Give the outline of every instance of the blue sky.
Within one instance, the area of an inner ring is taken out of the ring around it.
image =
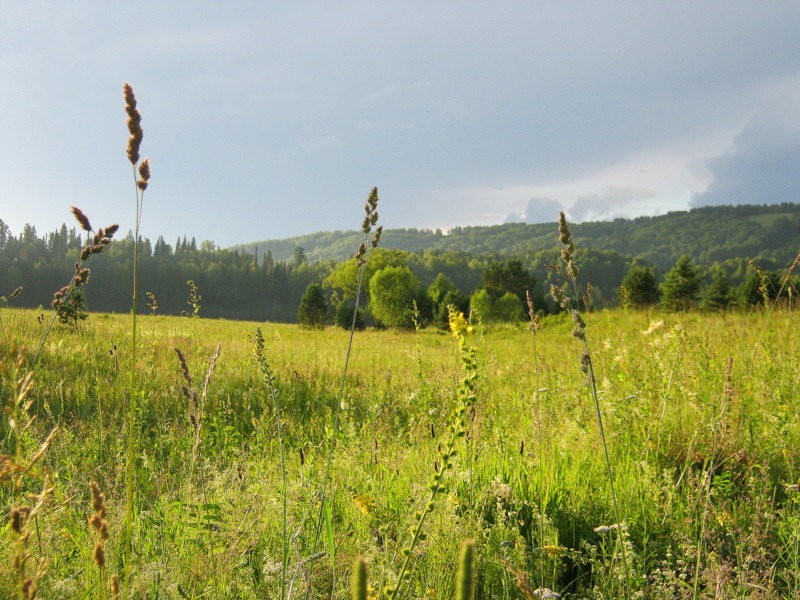
[[[124,152],[126,138],[121,89],[126,80],[136,89],[145,135],[141,153],[151,158],[154,173],[144,201],[143,232],[151,237],[162,234],[171,242],[182,233],[226,245],[324,230],[358,228],[363,200],[373,184],[380,188],[382,223],[387,227],[436,227],[552,220],[563,207],[575,221],[653,214],[705,204],[798,201],[800,177],[800,5],[796,2],[295,2],[0,2],[0,217],[16,232],[28,221],[44,232],[68,219],[68,206],[76,203],[97,223],[118,221],[126,231],[133,220],[133,188]]]

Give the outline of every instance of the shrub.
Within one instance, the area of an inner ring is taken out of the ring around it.
[[[355,307],[346,302],[342,302],[338,307],[335,314],[335,325],[343,329],[348,330],[353,326],[353,322],[354,312],[356,312],[355,321],[355,330],[362,330],[366,328],[361,309],[356,311]]]
[[[477,318],[483,322],[488,323],[493,319],[494,315],[492,298],[486,289],[480,289],[471,295],[469,303],[473,319]]]
[[[519,321],[522,317],[523,305],[519,298],[511,292],[507,292],[500,298],[496,302],[494,308],[494,317],[497,321],[506,322],[514,322]]]

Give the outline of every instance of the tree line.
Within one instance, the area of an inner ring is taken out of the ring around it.
[[[286,260],[275,260],[269,251],[251,255],[237,249],[219,249],[211,242],[181,237],[172,245],[159,236],[155,243],[141,239],[140,282],[141,311],[159,314],[193,314],[197,316],[293,322],[311,306],[315,315],[309,323],[349,323],[405,327],[446,323],[446,307],[451,304],[479,315],[486,321],[512,321],[527,314],[526,292],[530,292],[537,311],[548,313],[558,310],[546,294],[551,284],[557,283],[557,275],[545,265],[557,263],[558,251],[554,248],[518,253],[423,250],[414,253],[380,247],[371,254],[364,278],[362,311],[354,313],[352,306],[358,279],[358,268],[354,259],[311,261],[303,248],[297,246]],[[762,259],[752,263],[741,256],[705,266],[695,264],[687,255],[662,272],[646,260],[616,251],[579,247],[575,256],[581,267],[581,280],[592,284],[587,293],[596,308],[621,304],[630,308],[660,303],[666,308],[750,306],[781,294],[786,297],[796,291],[796,281],[783,282],[782,260]],[[49,307],[55,291],[63,286],[85,241],[79,231],[65,227],[41,236],[28,224],[15,236],[0,219],[0,297],[22,285],[24,292],[6,302],[25,307]],[[132,234],[113,242],[101,258],[92,261],[91,283],[83,288],[89,310],[123,313],[129,311]],[[675,287],[687,290],[682,300],[673,300]]]
[[[573,239],[578,247],[612,251],[644,261],[663,273],[684,253],[699,265],[710,266],[714,263],[746,257],[762,260],[782,260],[796,252],[800,244],[800,205],[791,203],[769,205],[712,206],[672,212],[658,216],[572,224]],[[409,229],[386,229],[382,238],[383,247],[418,253],[425,251],[462,252],[478,255],[498,253],[523,258],[553,248],[553,227],[558,215],[554,214],[552,223],[511,223],[489,226],[454,227],[444,234],[441,230]],[[237,248],[248,253],[272,251],[276,258],[289,259],[296,245],[304,247],[311,261],[346,260],[360,240],[359,232],[338,231],[317,233],[293,238],[247,243]]]

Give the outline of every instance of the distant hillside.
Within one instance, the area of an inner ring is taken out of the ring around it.
[[[587,222],[574,225],[573,232],[577,245],[600,250],[612,250],[650,262],[659,270],[669,269],[680,254],[689,254],[695,262],[706,265],[733,258],[763,258],[783,261],[800,251],[800,205],[791,203],[775,205],[712,206],[674,212],[660,216],[597,222]],[[414,252],[425,250],[464,251],[476,254],[528,255],[533,252],[553,248],[556,244],[555,224],[536,224],[513,223],[493,226],[454,227],[445,236],[439,231],[408,229],[390,229],[385,231],[381,243],[382,247]],[[275,260],[288,260],[297,246],[303,247],[309,260],[318,261],[329,259],[342,260],[350,257],[363,236],[356,230],[317,233],[280,240],[269,240],[234,246],[238,250],[261,256],[270,251]]]

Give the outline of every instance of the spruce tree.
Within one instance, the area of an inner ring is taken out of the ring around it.
[[[642,308],[646,306],[656,304],[659,299],[659,292],[653,268],[651,267],[636,266],[631,268],[623,278],[619,293],[621,301],[624,307],[629,308]]]
[[[734,297],[733,288],[728,280],[725,271],[721,268],[717,267],[712,270],[712,283],[703,291],[701,303],[701,307],[705,310],[725,310],[733,303]]]
[[[327,318],[327,305],[322,287],[317,284],[311,284],[307,288],[300,302],[298,310],[297,318],[300,325],[309,328],[324,328]]]
[[[662,285],[662,304],[667,310],[683,311],[695,306],[701,283],[697,270],[687,255],[683,255],[677,261],[674,267],[665,275],[665,279]]]

